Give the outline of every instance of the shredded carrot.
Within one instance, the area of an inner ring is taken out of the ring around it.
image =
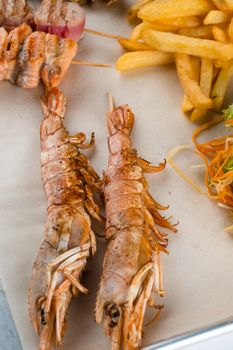
[[[197,141],[197,137],[205,130],[219,123],[223,120],[223,116],[219,116],[211,121],[201,126],[193,132],[193,141],[196,147],[197,151],[196,153],[203,159],[206,165],[206,172],[205,181],[209,196],[211,198],[219,201],[230,207],[233,207],[233,134],[200,144]]]
[[[223,116],[219,115],[221,116],[218,116],[214,119],[202,125],[195,130],[192,137],[193,142],[198,151],[207,155],[212,154],[210,153],[214,152],[219,149],[222,149],[223,143],[225,146],[225,137],[215,140],[213,140],[204,144],[199,144],[197,141],[197,137],[204,131],[219,123],[223,120]]]
[[[208,129],[226,119],[222,116],[217,116],[215,119],[202,125],[195,130],[192,137],[193,142],[196,148],[195,153],[203,159],[206,170],[205,177],[206,192],[199,186],[186,174],[177,166],[173,160],[174,156],[183,151],[190,149],[191,147],[187,145],[181,145],[170,150],[167,159],[169,163],[180,176],[200,193],[208,195],[209,198],[218,201],[217,205],[225,209],[230,210],[232,219],[233,219],[233,134],[218,138],[201,144],[197,142],[197,137],[203,132]],[[227,232],[233,232],[233,225],[223,228]],[[200,163],[194,168],[201,168]],[[228,120],[228,124],[232,122],[233,127],[233,121]]]

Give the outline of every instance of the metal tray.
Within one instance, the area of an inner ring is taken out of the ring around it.
[[[165,287],[167,291],[167,296],[158,302],[164,304],[165,308],[159,320],[144,328],[143,346],[151,350],[159,347],[149,345],[201,327],[207,327],[214,322],[218,322],[231,316],[233,307],[232,292],[233,288],[232,265],[233,244],[232,237],[223,231],[223,227],[230,224],[230,220],[226,212],[207,198],[198,194],[178,177],[169,167],[161,174],[148,176],[151,191],[157,200],[170,206],[167,214],[180,221],[178,235],[170,234],[169,256],[163,256]],[[43,235],[46,212],[46,204],[40,178],[40,158],[39,129],[41,118],[40,104],[38,99],[39,91],[28,91],[20,89],[6,82],[1,82],[0,155],[1,161],[0,186],[0,275],[4,282],[9,302],[24,350],[37,349],[37,338],[29,322],[27,310],[27,294],[32,265]],[[183,93],[173,66],[146,69],[122,75],[113,69],[99,69],[76,66],[72,66],[60,87],[68,99],[66,124],[71,133],[81,130],[89,134],[94,130],[96,134],[96,148],[89,154],[93,164],[100,174],[107,164],[107,131],[105,125],[105,113],[108,108],[107,99],[107,92],[111,91],[118,105],[128,103],[135,113],[135,128],[133,134],[134,145],[138,150],[139,154],[152,162],[157,163],[164,159],[169,149],[177,145],[191,143],[191,134],[195,127],[181,114],[180,107]],[[96,325],[93,318],[95,298],[100,274],[105,243],[98,240],[98,253],[89,264],[83,282],[91,292],[86,297],[82,295],[71,304],[63,349],[72,350],[79,348],[83,350],[108,349],[108,341],[103,334],[101,326]],[[120,2],[109,8],[99,3],[87,10],[88,14],[87,27],[125,36],[130,32],[130,27],[124,18],[129,4]],[[115,40],[86,34],[84,39],[80,44],[79,59],[113,64],[122,51]],[[190,153],[179,155],[179,164],[200,162],[197,158],[191,159]],[[203,174],[196,170],[191,173],[202,182]],[[197,333],[191,332],[188,337],[194,340]],[[154,316],[149,311],[148,319]]]

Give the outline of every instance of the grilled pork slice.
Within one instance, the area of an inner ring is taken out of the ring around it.
[[[28,5],[27,0],[0,0],[0,26],[4,26],[5,29],[10,30],[11,30],[19,26],[23,23],[29,23],[32,19],[32,14],[29,6]]]
[[[68,38],[78,41],[82,35],[85,23],[85,15],[84,11],[77,3],[69,2],[62,0],[43,0],[39,8],[36,12],[34,17],[34,21],[36,25],[37,30],[43,31],[47,32],[51,34],[55,34],[61,37]]]

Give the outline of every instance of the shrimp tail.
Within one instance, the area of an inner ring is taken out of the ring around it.
[[[120,132],[121,131],[127,134],[128,135],[130,135],[132,131],[134,123],[134,116],[129,106],[125,105],[117,108],[112,111],[112,112],[107,114],[107,124],[110,136],[114,135],[116,132]]]

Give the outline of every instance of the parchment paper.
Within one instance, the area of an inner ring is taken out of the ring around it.
[[[180,220],[178,235],[170,234],[169,256],[163,256],[165,287],[168,295],[157,302],[165,304],[165,308],[159,320],[144,329],[143,345],[225,318],[232,314],[233,302],[232,294],[233,288],[232,265],[233,241],[231,236],[223,231],[223,227],[231,223],[226,211],[220,208],[213,202],[197,193],[174,173],[169,167],[161,174],[148,176],[151,192],[159,202],[171,205],[166,215],[174,215],[174,221]],[[37,337],[34,333],[29,321],[27,307],[27,290],[33,262],[43,236],[44,225],[46,216],[46,203],[40,177],[40,155],[39,132],[41,113],[38,96],[40,90],[22,90],[6,82],[1,82],[0,105],[0,157],[1,161],[0,186],[0,275],[3,279],[11,309],[17,326],[24,350],[32,350],[37,348]],[[135,113],[135,128],[133,134],[134,145],[138,150],[139,154],[152,162],[157,163],[164,159],[169,149],[177,145],[190,143],[193,126],[180,111],[183,94],[173,66],[145,69],[140,71],[122,75],[113,69],[100,69],[76,66],[72,65],[60,88],[68,98],[66,124],[71,133],[84,130],[89,136],[92,130],[96,132],[96,147],[90,154],[92,163],[100,175],[107,163],[107,132],[105,124],[105,113],[108,108],[107,99],[107,92],[111,91],[117,104],[129,103]],[[98,253],[89,264],[84,279],[84,284],[90,291],[89,295],[80,297],[71,304],[63,349],[67,350],[82,349],[80,350],[108,349],[108,342],[102,332],[102,327],[95,324],[93,317],[96,292],[100,273],[105,242],[98,240]],[[107,8],[104,4],[96,4],[88,10],[87,27],[125,36],[131,31],[125,19],[127,4],[120,3]],[[115,60],[122,52],[115,40],[86,34],[80,45],[78,59],[114,64]],[[198,158],[190,159],[191,152],[179,156],[179,164],[187,164],[186,169],[190,164],[201,163]],[[195,170],[192,175],[202,181],[202,172]]]

